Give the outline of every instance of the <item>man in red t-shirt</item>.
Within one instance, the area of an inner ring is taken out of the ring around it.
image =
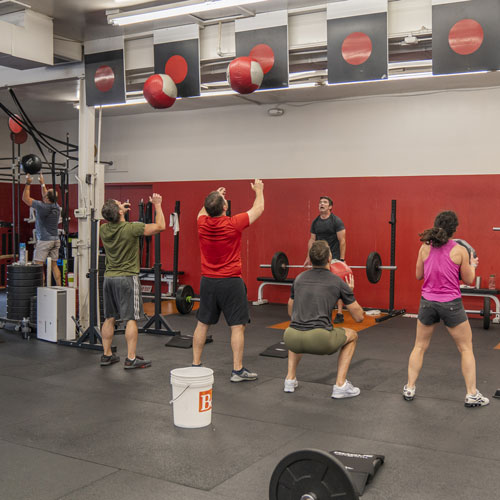
[[[193,337],[193,366],[201,366],[201,355],[204,347],[209,326],[217,323],[221,312],[223,312],[227,323],[231,330],[231,345],[233,352],[233,368],[230,380],[236,382],[255,380],[258,376],[243,367],[244,333],[246,324],[250,321],[246,287],[242,278],[241,251],[241,241],[242,231],[260,217],[264,210],[263,182],[258,178],[250,185],[256,194],[252,209],[229,218],[226,214],[228,207],[225,197],[226,190],[222,187],[210,193],[206,198],[197,220],[201,259],[200,307],[197,312],[198,322]]]

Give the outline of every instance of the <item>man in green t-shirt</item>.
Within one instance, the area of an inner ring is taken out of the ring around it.
[[[143,316],[143,305],[139,278],[140,266],[139,243],[141,236],[150,236],[165,230],[165,221],[161,205],[162,197],[158,194],[154,193],[150,199],[155,209],[155,222],[148,224],[137,222],[130,223],[125,220],[125,214],[129,209],[130,204],[111,199],[106,201],[102,208],[102,216],[108,223],[100,226],[100,235],[106,254],[106,267],[103,290],[104,314],[105,319],[101,330],[103,346],[103,354],[100,362],[101,366],[108,366],[121,360],[111,349],[116,320],[120,319],[127,322],[125,333],[128,353],[124,365],[124,369],[146,368],[151,366],[151,361],[144,360],[141,356],[136,355],[136,349],[138,337],[137,320]]]

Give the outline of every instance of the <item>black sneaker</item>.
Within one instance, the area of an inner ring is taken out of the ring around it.
[[[153,362],[144,359],[143,357],[136,355],[136,357],[133,361],[131,360],[127,357],[125,360],[124,365],[124,369],[129,369],[146,368],[151,366]]]
[[[333,323],[335,324],[339,324],[344,322],[344,315],[340,313],[337,313],[334,319]]]
[[[113,352],[111,356],[102,355],[100,361],[100,366],[107,366],[116,363],[120,361],[120,357],[114,353]]]

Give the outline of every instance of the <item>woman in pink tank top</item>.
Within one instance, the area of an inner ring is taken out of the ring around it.
[[[415,345],[410,355],[408,369],[408,381],[403,390],[403,398],[408,401],[414,400],[417,379],[422,367],[424,355],[430,343],[436,325],[442,320],[453,339],[461,355],[462,374],[465,380],[466,390],[465,407],[476,407],[488,405],[489,400],[478,391],[476,385],[476,369],[472,341],[472,331],[462,303],[460,287],[460,279],[470,286],[474,281],[478,258],[469,254],[468,249],[451,239],[458,225],[458,218],[453,211],[445,211],[437,215],[433,227],[420,234],[420,239],[423,243],[419,251],[416,267],[416,280],[424,280],[417,324]]]

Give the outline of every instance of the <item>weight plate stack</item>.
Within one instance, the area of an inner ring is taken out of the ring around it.
[[[7,267],[7,319],[21,320],[31,316],[31,297],[37,296],[37,288],[43,286],[43,267],[40,265],[24,265],[12,264]]]

